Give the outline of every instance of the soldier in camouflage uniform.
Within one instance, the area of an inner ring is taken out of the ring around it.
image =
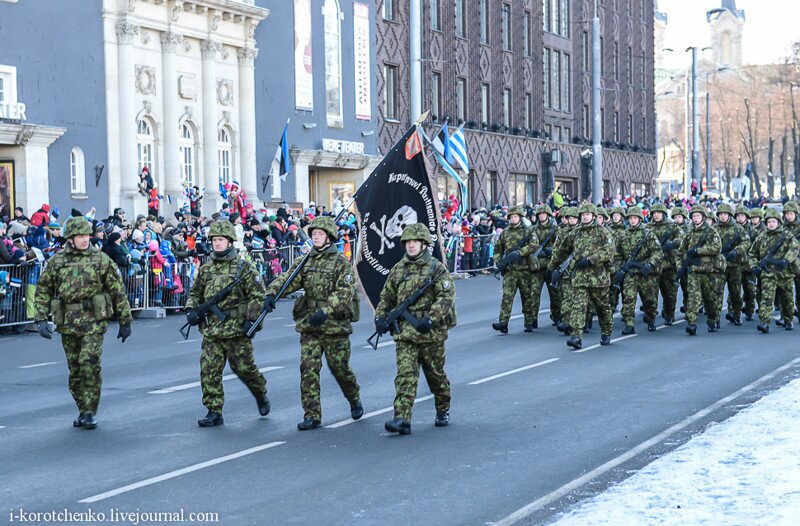
[[[726,261],[726,267],[719,293],[720,297],[724,295],[725,286],[727,285],[728,291],[727,301],[728,309],[725,318],[736,326],[741,326],[741,313],[743,308],[742,289],[742,269],[748,266],[748,253],[750,246],[750,241],[746,230],[734,221],[732,208],[727,204],[723,203],[718,205],[716,213],[717,217],[716,228],[721,240],[722,246],[721,252]]]
[[[538,311],[534,309],[533,295],[534,273],[528,263],[528,256],[538,249],[538,239],[533,227],[526,226],[523,221],[524,210],[518,206],[510,209],[508,214],[509,226],[501,234],[495,245],[496,260],[499,261],[508,256],[507,260],[508,264],[503,272],[503,289],[499,319],[497,323],[492,324],[493,329],[504,334],[508,334],[508,325],[515,295],[519,290],[524,318],[524,332],[532,332],[538,325]]]
[[[755,310],[757,293],[757,286],[751,282],[752,275],[750,271],[749,259],[747,264],[741,267],[741,276],[743,288],[743,306],[742,311],[745,315],[747,321],[752,321]],[[754,242],[757,234],[756,230],[750,222],[750,212],[748,208],[742,205],[738,205],[735,210],[735,219],[738,225],[746,232],[750,245]]]
[[[611,221],[608,226],[614,239],[615,245],[624,234],[626,230],[625,217],[626,214],[624,209],[618,206],[611,209]],[[615,311],[619,302],[621,294],[620,290],[614,287],[610,287],[609,297],[612,311]],[[615,252],[614,260],[610,266],[610,274],[613,275],[619,268],[621,264]]]
[[[684,237],[688,234],[691,228],[690,222],[688,219],[688,211],[685,207],[677,206],[671,209],[671,218],[681,231]],[[682,299],[682,305],[680,308],[680,312],[685,313],[688,296],[687,291],[688,279],[688,275],[684,274],[679,281]],[[681,263],[681,259],[678,253],[675,253],[676,265],[676,269],[680,267]]]
[[[626,215],[629,225],[624,235],[619,237],[616,243],[616,250],[617,260],[622,262],[622,265],[631,264],[626,275],[621,267],[615,276],[615,282],[622,285],[622,316],[625,326],[621,334],[626,335],[635,333],[634,322],[637,297],[641,297],[644,306],[645,320],[649,331],[655,331],[655,319],[657,314],[658,300],[658,283],[662,257],[662,251],[657,238],[652,232],[643,225],[643,215],[640,207],[635,206],[629,208]],[[640,246],[638,253],[631,262],[636,246]]]
[[[543,287],[547,287],[550,304],[550,317],[554,324],[561,320],[560,300],[557,289],[551,285],[551,276],[547,269],[559,231],[558,226],[553,217],[551,208],[546,204],[535,207],[538,221],[535,227],[535,235],[539,246],[546,242],[539,255],[537,264],[538,268],[533,274],[532,295],[532,310],[538,315],[541,299],[541,294]],[[534,320],[534,328],[538,327],[538,320]]]
[[[557,330],[568,336],[571,332],[570,319],[571,321],[571,310],[573,305],[572,286],[572,274],[568,271],[561,274],[560,278],[557,285],[557,294],[559,297],[561,312],[561,321],[557,323]],[[559,244],[564,241],[577,226],[579,222],[579,216],[576,207],[563,207],[561,210],[561,215],[566,221],[566,225],[561,228],[558,233],[556,243],[553,248],[554,254],[558,249]],[[548,270],[552,278],[553,271],[558,267],[551,258]]]
[[[783,325],[786,330],[792,330],[795,304],[792,292],[794,276],[792,268],[797,262],[800,245],[794,236],[782,226],[780,214],[775,209],[769,209],[764,214],[766,226],[765,232],[758,236],[752,245],[749,254],[749,263],[751,267],[751,273],[759,279],[761,291],[761,300],[759,306],[759,323],[757,331],[768,334],[777,292],[778,294]],[[774,254],[768,255],[776,246],[778,247]]]
[[[669,220],[666,206],[661,203],[656,203],[651,208],[652,222],[648,224],[648,228],[657,238],[662,251],[662,259],[661,270],[658,280],[658,287],[662,297],[662,316],[665,321],[665,325],[671,326],[674,322],[674,318],[677,301],[677,284],[675,283],[677,266],[677,250],[684,236],[684,231],[680,226]]]
[[[67,221],[65,230],[66,246],[49,260],[37,284],[35,299],[35,319],[39,334],[46,339],[52,338],[47,318],[52,314],[56,327],[56,331],[60,333],[69,371],[69,390],[79,410],[79,416],[73,423],[74,427],[93,429],[97,426],[96,415],[100,400],[102,379],[101,363],[103,336],[107,330],[108,322],[115,314],[119,321],[119,331],[117,337],[124,342],[131,334],[130,326],[132,319],[130,308],[118,267],[108,256],[91,246],[92,226],[85,217],[73,217]]]
[[[685,259],[692,262],[688,269],[687,286],[686,314],[687,322],[686,332],[692,336],[696,335],[698,314],[701,306],[705,305],[709,332],[716,332],[718,328],[719,317],[722,305],[722,299],[718,293],[725,266],[725,261],[720,252],[722,244],[718,234],[715,229],[706,223],[706,209],[700,205],[694,205],[689,215],[693,225],[683,240],[679,252],[682,263]]]
[[[385,430],[402,434],[411,434],[412,409],[417,390],[420,366],[423,371],[430,389],[434,396],[436,411],[435,426],[440,427],[449,425],[450,395],[450,383],[444,371],[445,359],[445,343],[449,330],[456,326],[455,293],[454,283],[445,266],[432,257],[428,249],[432,241],[427,225],[416,223],[405,227],[401,239],[405,246],[406,254],[390,271],[380,297],[380,301],[376,309],[375,328],[381,334],[391,329],[396,346],[397,360],[397,375],[395,380],[396,396],[394,402],[394,418],[385,423]],[[409,309],[413,321],[401,318],[396,329],[388,327],[385,316],[431,278],[435,281]]]
[[[253,264],[241,258],[233,245],[236,240],[235,229],[230,221],[217,221],[210,227],[208,236],[213,248],[210,260],[200,268],[189,295],[186,306],[186,321],[192,326],[198,325],[203,336],[200,361],[202,401],[209,413],[197,422],[200,427],[218,426],[224,423],[222,412],[224,403],[223,372],[227,360],[233,371],[247,387],[256,400],[260,415],[266,416],[270,409],[265,378],[258,369],[254,359],[252,340],[246,337],[245,333],[259,314],[264,296],[264,287],[262,279]],[[216,305],[227,315],[224,321],[210,312],[205,319],[201,319],[196,309],[238,278],[244,280]]]
[[[349,364],[351,354],[350,337],[353,322],[358,320],[359,311],[355,277],[352,266],[337,250],[337,228],[332,217],[321,216],[314,219],[308,227],[313,244],[309,259],[301,271],[286,289],[287,294],[304,288],[304,295],[297,299],[294,306],[293,317],[296,322],[296,331],[300,333],[301,357],[300,363],[301,381],[300,386],[304,420],[298,424],[298,430],[310,430],[320,426],[322,415],[320,399],[320,371],[324,354],[329,368],[349,403],[353,420],[359,420],[364,412],[360,397],[360,390],[356,377]],[[268,285],[266,303],[268,310],[274,308],[275,296],[293,270],[291,269]],[[298,265],[301,260],[295,260],[294,267]]]
[[[783,212],[784,222],[783,227],[786,231],[791,233],[796,239],[800,239],[800,207],[796,201],[789,200],[783,206]],[[794,286],[795,290],[794,305],[796,306],[800,305],[800,262],[793,264],[790,268],[794,273]],[[796,310],[795,314],[800,321],[800,315]]]
[[[576,350],[582,348],[582,335],[589,302],[593,303],[598,315],[601,332],[601,345],[607,345],[611,343],[610,337],[613,330],[613,311],[608,301],[609,279],[609,266],[614,257],[615,247],[613,238],[604,227],[597,225],[594,220],[595,214],[594,204],[585,203],[578,209],[581,223],[560,242],[553,255],[551,266],[560,264],[571,255],[573,256],[567,271],[571,276],[571,294],[573,302],[569,311],[571,334],[568,345]]]

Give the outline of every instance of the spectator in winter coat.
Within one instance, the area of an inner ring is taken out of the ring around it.
[[[125,275],[130,264],[128,257],[123,249],[121,245],[121,235],[115,232],[109,235],[108,242],[103,250],[120,268],[123,275]]]
[[[9,236],[7,236],[7,225],[0,220],[0,264],[21,264],[25,262],[25,253],[15,248]]]
[[[271,228],[271,236],[275,239],[278,246],[284,246],[287,244],[288,230],[285,219],[282,217],[277,217]]]
[[[49,224],[50,220],[49,215],[50,210],[50,206],[46,203],[35,213],[34,213],[30,220],[31,225],[38,227]]]

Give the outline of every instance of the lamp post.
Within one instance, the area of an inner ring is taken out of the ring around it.
[[[598,11],[597,0],[594,0],[594,16],[592,20],[592,119],[592,202],[597,205],[602,204],[603,194],[603,153],[601,143],[602,136],[601,115],[601,56],[600,33],[600,22]]]

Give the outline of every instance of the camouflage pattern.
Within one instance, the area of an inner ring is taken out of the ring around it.
[[[237,241],[237,238],[234,226],[230,221],[225,220],[221,220],[213,223],[209,229],[208,238],[211,239],[214,237],[222,237],[227,239],[233,243]]]
[[[548,294],[550,301],[550,318],[555,321],[561,319],[561,303],[558,290],[550,285],[552,277],[548,269],[552,254],[548,256],[543,249],[539,256],[538,270],[533,273],[532,280],[532,304],[531,309],[538,317],[538,313],[541,303],[541,295],[543,287],[547,286]],[[559,230],[554,220],[551,219],[549,223],[538,223],[535,228],[535,235],[537,239],[537,244],[541,246],[547,239],[555,227],[556,233],[548,242],[547,248],[553,250],[559,235]],[[543,207],[537,207],[538,210]]]
[[[654,322],[657,314],[658,302],[658,274],[661,267],[662,257],[662,250],[655,235],[640,222],[636,227],[630,225],[623,236],[619,238],[616,244],[616,252],[617,260],[621,261],[623,265],[630,259],[637,245],[644,239],[643,243],[636,258],[636,262],[649,265],[653,268],[649,276],[644,276],[638,268],[631,268],[623,280],[622,295],[622,308],[621,313],[625,325],[634,325],[637,297],[641,297],[645,310],[645,322]],[[641,218],[641,211],[635,206],[638,211],[630,209],[628,215],[635,215]]]
[[[360,390],[356,377],[349,364],[351,353],[350,341],[349,337],[318,337],[312,334],[303,334],[300,339],[301,349],[300,367],[301,375],[300,386],[302,406],[304,410],[304,418],[318,421],[322,421],[322,412],[320,398],[320,373],[322,365],[322,356],[325,356],[328,366],[348,402],[353,403],[360,399]]]
[[[567,272],[562,274],[554,295],[557,300],[559,308],[558,316],[554,316],[551,308],[551,316],[555,322],[562,321],[569,323],[569,315],[572,303],[571,286],[571,275]],[[553,245],[553,254],[557,253],[558,247],[576,227],[562,224],[559,225],[555,243]],[[548,283],[552,283],[552,273],[559,265],[553,263],[553,258],[551,254],[546,272],[548,277]],[[553,287],[549,284],[548,292]],[[551,295],[551,305],[553,299]]]
[[[718,292],[725,265],[724,259],[720,253],[722,243],[716,230],[703,221],[699,227],[692,225],[683,240],[679,252],[681,262],[688,251],[696,246],[704,235],[705,240],[702,246],[698,247],[699,264],[690,266],[687,278],[686,295],[686,318],[689,323],[696,323],[701,304],[705,306],[709,323],[718,322],[722,306],[722,298]]]
[[[794,201],[789,201],[784,204],[783,212],[794,211],[796,215],[794,221],[790,222],[784,218],[784,222],[783,226],[785,230],[791,233],[796,239],[800,239],[800,207],[798,207],[798,203]],[[794,274],[795,305],[800,305],[800,261],[792,266]]]
[[[72,217],[67,220],[65,224],[64,236],[66,239],[70,239],[77,235],[93,235],[93,229],[91,224],[85,217],[81,216],[79,217]]]
[[[64,349],[69,372],[69,390],[80,413],[86,412],[97,413],[101,394],[102,376],[101,365],[103,333],[96,333],[86,335],[62,334],[62,345]]]
[[[428,245],[432,245],[432,238],[429,230],[426,225],[419,223],[415,223],[406,226],[403,231],[401,238],[401,242],[412,240],[418,240]]]
[[[666,218],[666,213],[662,222],[654,220],[646,226],[657,238],[662,250],[661,272],[658,278],[658,288],[662,298],[662,317],[674,319],[677,301],[677,294],[678,286],[675,282],[678,263],[677,255],[679,247],[685,234],[683,228]],[[667,251],[663,246],[668,244],[676,248]]]
[[[519,261],[508,266],[503,274],[502,296],[499,319],[500,323],[507,323],[510,317],[515,294],[519,291],[522,304],[525,324],[529,324],[538,318],[538,312],[533,309],[533,272],[529,266],[528,257],[538,249],[538,238],[533,227],[526,227],[521,220],[517,225],[511,225],[501,233],[495,245],[495,257],[498,261],[515,250],[519,250],[521,257]],[[529,239],[520,247],[525,238]]]
[[[748,252],[750,248],[750,241],[747,231],[735,222],[729,205],[721,204],[716,213],[725,212],[731,213],[731,217],[727,222],[718,221],[715,227],[720,237],[723,248],[728,248],[727,245],[733,243],[732,250],[736,250],[736,257],[732,260],[726,258],[726,266],[719,294],[723,295],[726,284],[728,291],[727,301],[728,313],[736,318],[740,317],[743,310],[743,301],[742,292],[743,288],[742,277],[742,270],[748,266]],[[738,235],[739,241],[735,242]]]
[[[397,374],[395,381],[396,395],[394,401],[394,418],[399,418],[411,422],[414,402],[418,386],[420,367],[423,371],[430,390],[434,396],[436,412],[450,411],[451,395],[451,389],[450,382],[444,370],[445,362],[445,347],[443,342],[429,344],[422,346],[403,341],[397,341],[396,352]]]
[[[750,317],[754,314],[759,294],[757,285],[750,282],[752,275],[750,271],[750,265],[746,264],[741,269],[741,274],[743,293],[743,303],[742,312]],[[750,223],[751,211],[746,207],[740,204],[735,210],[735,215],[744,214],[747,218],[744,224],[740,224],[747,234],[751,247],[759,231]]]
[[[266,395],[267,389],[265,378],[259,370],[254,360],[252,340],[242,336],[230,338],[213,337],[204,337],[201,347],[200,367],[201,375],[202,403],[210,411],[222,413],[224,403],[223,372],[226,362],[230,364],[232,370],[255,397],[259,399]]]
[[[785,269],[780,270],[770,265],[760,274],[759,281],[761,295],[759,306],[759,319],[762,324],[770,324],[776,299],[780,306],[782,316],[784,320],[792,320],[794,315],[795,303],[792,292],[794,276],[792,265],[797,259],[800,252],[800,244],[794,236],[787,232],[784,227],[779,225],[775,230],[765,230],[752,245],[749,254],[749,263],[751,267],[757,266],[777,242],[784,233],[788,234],[781,246],[772,257],[776,259],[784,259],[791,264]]]
[[[329,216],[320,216],[314,218],[308,226],[309,236],[313,230],[318,229],[325,232],[330,240],[335,242],[338,238],[338,232],[337,227],[333,218]]]
[[[620,207],[615,207],[611,209],[611,214],[612,218],[610,223],[608,223],[608,227],[613,237],[615,245],[622,236],[624,236],[626,229],[626,225],[624,219],[626,214],[624,209]],[[609,292],[609,300],[613,310],[618,305],[621,294],[620,290],[616,288],[610,287]],[[610,275],[617,271],[622,264],[615,252],[613,263],[609,267],[609,271]],[[622,218],[619,222],[614,222],[613,217],[616,213],[621,214]]]

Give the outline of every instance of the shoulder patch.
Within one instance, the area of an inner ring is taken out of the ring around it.
[[[352,283],[354,280],[354,278],[352,274],[347,274],[345,277],[345,281],[348,283]]]
[[[451,280],[448,279],[443,282],[442,287],[446,290],[451,288],[452,284],[453,284]]]

